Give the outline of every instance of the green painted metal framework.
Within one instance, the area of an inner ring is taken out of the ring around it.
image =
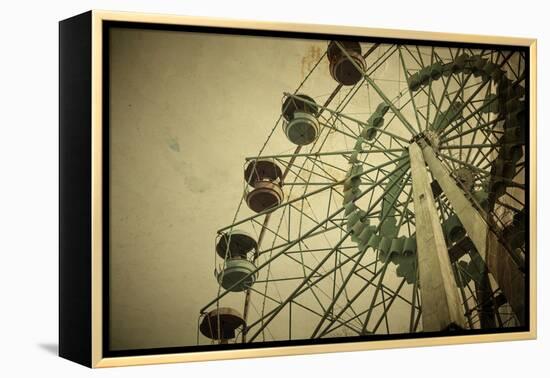
[[[305,93],[315,100],[320,128],[318,138],[311,145],[297,146],[289,142],[287,151],[273,151],[270,147],[276,134],[283,134],[283,117],[278,118],[258,154],[246,158],[245,164],[253,164],[260,159],[270,159],[282,168],[285,199],[278,205],[257,214],[248,209],[245,200],[250,187],[243,180],[243,195],[229,224],[218,229],[219,236],[241,228],[253,234],[259,246],[245,258],[254,263],[255,283],[242,292],[220,288],[200,311],[199,322],[208,311],[227,306],[242,309],[245,323],[231,343],[362,335],[421,332],[423,307],[418,274],[415,215],[408,148],[411,143],[427,144],[473,206],[517,269],[524,273],[525,247],[525,136],[527,125],[525,109],[525,55],[519,51],[484,50],[427,46],[361,43],[366,68],[359,83],[350,86],[334,83],[332,92],[324,95],[315,93],[317,81],[326,82],[329,73],[323,70],[326,54],[321,57],[295,91],[283,94],[283,99]],[[467,329],[500,328],[520,325],[525,316],[511,307],[490,263],[480,256],[446,195],[434,181],[433,190],[439,219],[446,243]],[[215,254],[216,277],[222,274],[229,258],[222,259]],[[217,343],[221,340],[209,340],[197,332],[197,343]],[[470,183],[458,174],[466,171],[471,177]],[[351,58],[344,46],[338,43],[343,55]],[[388,67],[396,68],[391,75],[387,74]]]

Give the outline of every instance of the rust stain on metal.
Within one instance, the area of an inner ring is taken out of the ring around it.
[[[320,46],[310,45],[306,53],[302,58],[301,63],[301,74],[303,78],[309,73],[314,66],[319,60],[322,54]]]

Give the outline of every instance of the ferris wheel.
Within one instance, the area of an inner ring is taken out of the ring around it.
[[[525,323],[526,196],[526,57],[522,51],[495,49],[363,43],[348,40],[327,42],[326,50],[295,90],[282,94],[280,115],[256,155],[246,158],[243,169],[243,197],[235,199],[237,212],[215,235],[215,278],[219,288],[206,303],[199,316],[198,343],[242,343],[339,337],[515,327]]]

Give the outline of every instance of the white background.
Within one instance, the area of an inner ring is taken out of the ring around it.
[[[209,376],[213,375],[273,377],[305,375],[331,376],[340,375],[430,377],[499,376],[547,376],[550,347],[546,312],[548,285],[547,230],[549,226],[548,179],[545,170],[550,158],[547,122],[550,103],[548,94],[550,53],[548,42],[550,38],[549,14],[544,1],[420,1],[310,1],[288,0],[245,2],[238,0],[88,1],[3,1],[1,7],[0,62],[0,375],[6,377],[35,376],[78,377],[82,376],[175,377]],[[539,153],[538,220],[538,302],[539,336],[537,341],[514,342],[317,355],[111,369],[92,371],[57,357],[58,146],[58,21],[90,9],[105,9],[276,21],[330,24],[530,37],[538,37],[538,137]]]

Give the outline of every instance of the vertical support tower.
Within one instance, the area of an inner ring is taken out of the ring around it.
[[[409,150],[411,168],[413,197],[416,220],[416,230],[418,265],[422,306],[422,318],[423,328],[425,332],[446,330],[450,329],[463,328],[465,323],[464,317],[455,282],[444,236],[434,199],[426,166],[419,142],[410,143]]]

